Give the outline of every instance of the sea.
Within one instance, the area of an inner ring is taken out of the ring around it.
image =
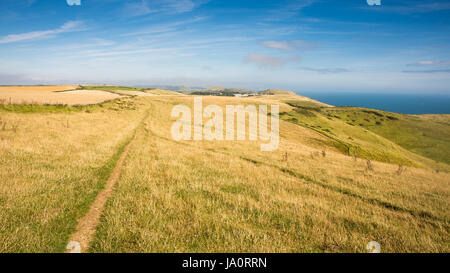
[[[325,103],[336,106],[352,106],[376,109],[399,113],[410,114],[450,114],[450,94],[417,94],[383,93],[361,93],[327,92],[298,92],[299,95],[306,96]]]

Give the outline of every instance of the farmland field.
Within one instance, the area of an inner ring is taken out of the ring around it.
[[[379,241],[383,252],[450,252],[449,230],[450,168],[445,156],[449,154],[449,115],[415,117],[365,109],[336,108],[290,93],[279,93],[248,98],[203,96],[203,106],[214,104],[223,108],[227,105],[276,104],[280,106],[280,144],[278,150],[271,152],[260,152],[261,141],[174,141],[171,135],[171,109],[178,104],[193,106],[193,97],[163,90],[137,90],[133,88],[113,87],[105,91],[97,86],[85,88],[105,92],[149,92],[151,96],[122,97],[112,101],[82,108],[52,108],[46,105],[31,112],[32,105],[0,109],[0,245],[0,252],[65,252],[67,244],[85,227],[79,221],[89,214],[99,195],[105,196],[104,203],[96,208],[100,213],[98,219],[87,219],[92,232],[81,250],[85,252],[365,252],[368,241]],[[408,139],[426,142],[426,146],[415,148]],[[419,134],[420,128],[427,128],[427,135]],[[78,90],[81,97],[88,90]],[[103,194],[110,185],[111,190]]]
[[[49,104],[72,105],[80,105],[95,104],[119,98],[121,97],[121,95],[103,91],[95,90],[76,90],[79,86],[72,86],[0,86],[0,104]]]

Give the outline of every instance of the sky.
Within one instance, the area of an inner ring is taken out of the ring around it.
[[[256,90],[274,88],[313,92],[371,92],[390,93],[450,94],[450,1],[432,0],[339,0],[261,0],[255,1],[231,0],[0,0],[0,85],[27,84],[98,83],[144,86],[161,85],[181,85],[197,87],[223,86]]]

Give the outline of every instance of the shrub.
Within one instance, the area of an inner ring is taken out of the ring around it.
[[[372,160],[367,160],[366,163],[366,170],[371,171],[373,171],[374,170],[373,165],[371,161]]]
[[[398,118],[391,116],[387,116],[388,119],[393,120],[398,120]]]

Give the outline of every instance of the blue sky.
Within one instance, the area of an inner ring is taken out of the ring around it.
[[[381,6],[369,6],[366,0],[280,0],[276,1],[196,0],[69,0],[82,5],[68,5],[67,0],[0,0],[0,37],[0,84],[104,83],[138,85],[180,85],[208,87],[218,85],[254,89],[279,88],[311,92],[397,92],[420,93],[450,93],[450,1],[381,0]]]

